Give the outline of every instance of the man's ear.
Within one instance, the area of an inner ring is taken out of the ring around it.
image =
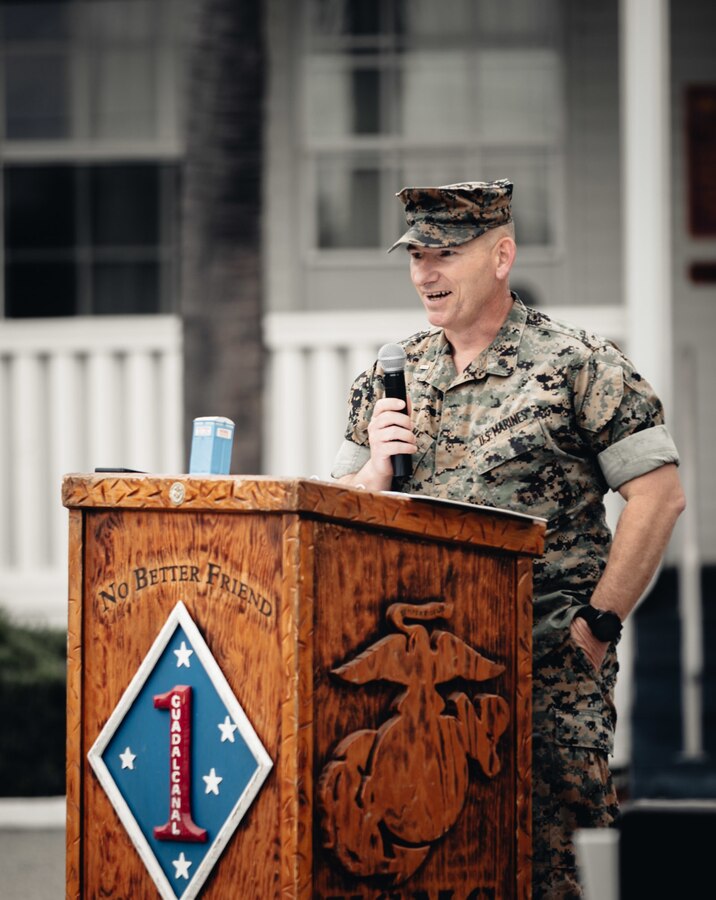
[[[508,236],[504,236],[498,240],[493,249],[495,254],[496,262],[496,277],[501,280],[507,278],[514,262],[516,255],[516,245],[514,240]]]

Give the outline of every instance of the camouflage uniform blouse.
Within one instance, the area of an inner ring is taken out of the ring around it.
[[[423,331],[403,342],[407,357],[405,373],[418,449],[413,458],[413,473],[400,490],[513,510],[548,519],[545,552],[534,564],[534,654],[537,659],[560,642],[578,604],[588,602],[606,564],[611,540],[602,499],[607,490],[669,462],[678,462],[678,453],[663,423],[663,407],[650,386],[612,343],[527,308],[515,294],[513,308],[494,341],[461,373],[457,372],[443,331]],[[356,379],[351,392],[348,428],[332,472],[334,478],[357,472],[370,457],[367,430],[375,401],[383,395],[382,377],[376,365]]]

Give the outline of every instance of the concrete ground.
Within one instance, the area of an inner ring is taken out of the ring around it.
[[[65,798],[29,799],[1,798],[0,803],[0,897],[4,900],[61,900],[65,895]]]

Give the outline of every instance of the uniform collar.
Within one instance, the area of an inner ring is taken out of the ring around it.
[[[462,373],[456,372],[452,357],[450,345],[443,331],[439,331],[439,340],[432,359],[424,371],[418,374],[418,380],[423,381],[440,390],[444,391],[453,386],[482,378],[489,374],[506,377],[513,373],[517,363],[519,348],[527,317],[527,310],[517,294],[512,292],[513,304],[504,323],[492,343],[470,363]]]
[[[457,375],[452,356],[451,347],[442,328],[434,333],[436,339],[423,362],[418,368],[414,377],[420,382],[424,382],[441,391],[446,391],[455,380]]]

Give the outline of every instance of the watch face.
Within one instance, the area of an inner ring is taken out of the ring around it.
[[[583,617],[586,621],[593,635],[599,640],[603,642],[608,642],[616,639],[620,634],[622,629],[622,625],[621,621],[616,613],[610,611],[600,610],[590,605],[584,605],[577,613],[577,615]]]
[[[605,611],[598,611],[592,622],[588,622],[595,637],[604,642],[613,640],[620,634],[622,626],[618,616],[614,613]]]

